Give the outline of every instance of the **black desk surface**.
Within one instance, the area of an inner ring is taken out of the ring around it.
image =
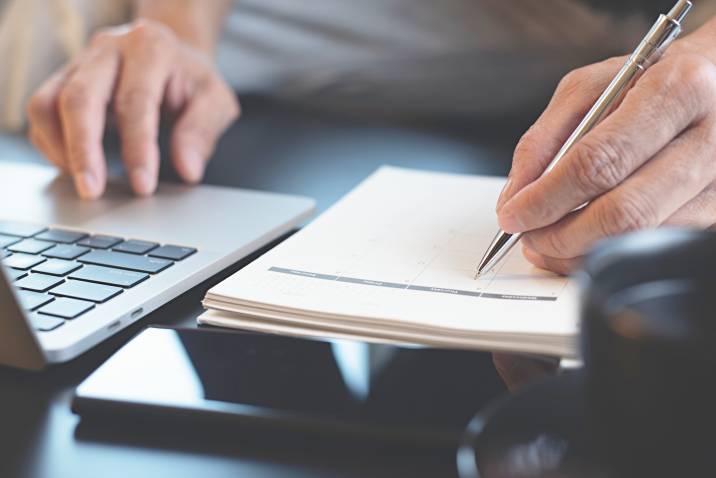
[[[247,443],[199,443],[190,436],[157,433],[146,437],[128,436],[120,430],[106,430],[97,437],[77,433],[78,418],[68,410],[73,389],[104,360],[147,324],[195,326],[195,318],[200,312],[200,300],[209,287],[248,262],[242,261],[220,275],[193,289],[140,322],[70,363],[53,367],[43,373],[28,373],[0,367],[0,477],[130,477],[159,476],[208,478],[230,476],[273,477],[384,476],[388,477],[455,476],[454,452],[418,453],[381,453],[375,450],[368,453],[349,449],[325,449],[302,446],[253,446]],[[208,183],[303,194],[315,197],[322,211],[380,165],[386,164],[465,173],[504,174],[509,164],[509,146],[517,135],[519,128],[497,134],[476,124],[403,125],[371,123],[280,107],[261,101],[245,101],[245,117],[224,139],[206,177]],[[0,142],[0,160],[4,157]]]

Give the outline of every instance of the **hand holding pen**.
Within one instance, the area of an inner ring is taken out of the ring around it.
[[[572,72],[561,83],[547,109],[518,145],[508,183],[497,204],[500,227],[508,235],[521,234],[526,257],[537,266],[566,274],[578,265],[582,257],[600,239],[636,230],[668,226],[708,228],[716,224],[716,20],[712,21],[695,32],[675,42],[657,63],[648,68],[623,98],[613,104],[614,109],[569,148],[547,174],[543,174],[607,88],[625,65],[626,57],[613,59]],[[689,3],[681,0],[675,8],[682,8]]]

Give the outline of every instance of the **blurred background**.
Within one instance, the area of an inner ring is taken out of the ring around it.
[[[560,78],[574,68],[628,52],[660,13],[671,8],[673,0],[380,0],[245,0],[233,4],[215,56],[220,70],[237,93],[245,110],[242,119],[227,132],[206,175],[205,182],[305,194],[316,197],[322,210],[382,163],[468,173],[506,174],[515,142],[544,108]],[[24,139],[26,120],[24,112],[28,98],[52,72],[81,52],[84,44],[99,28],[131,21],[135,16],[135,0],[0,0],[0,160],[44,161]],[[692,30],[716,11],[713,0],[701,0],[689,22]],[[122,174],[115,135],[110,124],[105,144],[116,174]],[[175,180],[170,167],[161,168],[165,180]],[[176,0],[177,9],[188,1]]]

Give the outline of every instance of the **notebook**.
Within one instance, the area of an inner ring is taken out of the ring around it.
[[[440,173],[383,167],[305,228],[245,268],[209,290],[203,303],[207,311],[197,319],[201,324],[297,336],[358,339],[373,342],[544,354],[565,357],[577,356],[576,338],[578,331],[576,291],[569,279],[536,268],[526,261],[519,246],[493,271],[475,280],[476,265],[498,228],[494,206],[505,180],[495,178]]]

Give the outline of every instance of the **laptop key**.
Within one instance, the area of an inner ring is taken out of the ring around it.
[[[158,247],[160,244],[145,241],[135,240],[128,240],[114,247],[113,250],[119,252],[130,253],[128,254],[145,255],[150,251]]]
[[[86,265],[85,267],[70,275],[69,279],[79,280],[120,287],[127,288],[131,288],[149,278],[149,274],[131,271],[91,265]]]
[[[166,259],[176,261],[180,261],[193,254],[197,252],[197,250],[193,248],[169,245],[165,245],[154,250],[149,254],[149,257],[153,257]]]
[[[33,239],[25,239],[7,248],[9,251],[13,252],[31,254],[39,254],[55,246],[53,244]]]
[[[45,294],[34,292],[22,290],[18,290],[17,293],[20,303],[24,309],[32,311],[49,303],[56,299],[51,296]]]
[[[44,257],[32,255],[22,254],[14,254],[4,259],[3,262],[5,266],[26,271],[38,265],[46,260]]]
[[[2,249],[1,251],[0,249],[0,259],[3,259],[12,255],[12,253],[6,250]]]
[[[123,290],[120,288],[81,281],[72,280],[66,282],[50,291],[51,294],[57,296],[84,300],[97,303],[101,303],[105,302],[121,293]]]
[[[58,259],[51,259],[31,269],[34,272],[56,276],[65,276],[83,267],[82,265],[76,262]]]
[[[30,322],[33,328],[38,331],[43,332],[49,332],[56,329],[61,326],[64,325],[65,321],[61,319],[55,317],[45,316],[37,314],[30,315]]]
[[[74,245],[58,245],[44,252],[43,254],[45,257],[52,258],[70,260],[74,260],[90,251],[90,249],[86,247],[82,247]]]
[[[95,249],[108,249],[118,244],[124,240],[117,237],[101,235],[95,235],[86,238],[77,243],[78,245],[88,247]]]
[[[57,243],[72,244],[88,236],[88,234],[74,231],[55,229],[51,229],[35,236],[35,239]]]
[[[9,277],[11,281],[15,281],[27,276],[29,272],[8,268],[6,268],[6,272]]]
[[[74,319],[94,308],[95,304],[86,301],[67,298],[59,298],[43,307],[38,312],[39,314],[51,316],[69,320]]]
[[[163,271],[174,263],[165,259],[151,258],[117,252],[98,250],[94,250],[78,259],[83,263],[110,267],[154,274]]]
[[[13,236],[11,236],[0,234],[0,249],[2,249],[14,244],[20,241],[22,239],[21,238]]]
[[[45,292],[62,283],[64,279],[43,274],[35,274],[33,273],[24,278],[19,280],[14,283],[15,286],[25,290],[28,290],[36,292]]]
[[[24,223],[14,221],[0,220],[0,233],[7,235],[28,238],[45,231],[47,228],[45,227]]]

